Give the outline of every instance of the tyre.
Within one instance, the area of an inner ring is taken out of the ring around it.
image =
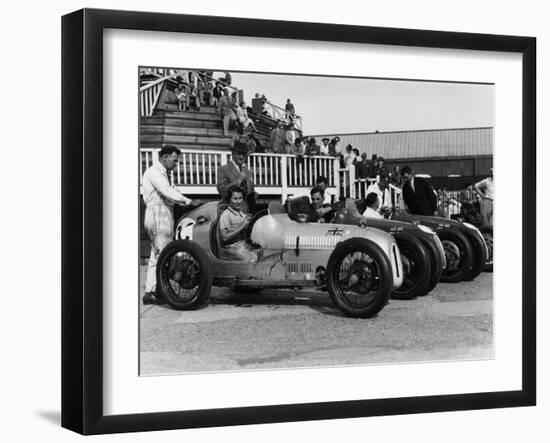
[[[488,256],[486,261],[483,267],[483,272],[493,272],[493,228],[489,226],[480,228],[480,230],[485,240],[488,250]]]
[[[213,281],[212,268],[208,257],[203,249],[195,242],[188,240],[177,240],[168,244],[162,251],[159,257],[156,268],[157,286],[160,293],[173,308],[180,310],[191,310],[196,309],[203,305],[209,296]]]
[[[485,265],[487,258],[487,250],[483,239],[474,231],[467,228],[463,232],[468,239],[472,248],[473,255],[473,259],[472,266],[463,279],[470,281],[474,279],[480,275]]]
[[[468,240],[460,231],[454,230],[443,230],[438,233],[444,249],[446,258],[446,266],[442,273],[441,282],[454,283],[462,281],[472,266],[473,260],[473,254],[472,249]]]
[[[334,303],[342,312],[351,317],[369,318],[377,314],[387,303],[393,288],[393,275],[390,260],[380,247],[373,242],[363,238],[352,238],[338,244],[329,258],[327,269],[327,281],[328,291]]]
[[[394,235],[400,251],[403,268],[403,283],[399,288],[394,290],[391,296],[391,298],[405,300],[414,298],[423,292],[429,284],[431,275],[431,267],[430,258],[428,253],[420,240],[409,233],[401,232]]]
[[[421,236],[421,240],[428,253],[430,259],[431,271],[430,277],[427,286],[416,296],[422,296],[426,295],[434,289],[439,282],[441,278],[443,270],[443,265],[438,246],[434,242],[433,240],[429,240],[422,237]]]

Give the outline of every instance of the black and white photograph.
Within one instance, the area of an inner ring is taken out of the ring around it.
[[[493,229],[494,179],[495,83],[484,82],[299,74],[288,72],[252,72],[183,66],[139,66],[137,74],[139,150],[139,183],[135,190],[139,209],[139,293],[139,374],[143,376],[390,364],[494,359]]]

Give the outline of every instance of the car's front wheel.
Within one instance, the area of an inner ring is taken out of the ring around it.
[[[327,267],[327,284],[329,293],[336,306],[347,315],[353,317],[368,318],[377,314],[387,303],[393,288],[393,275],[390,260],[380,247],[370,240],[362,238],[353,238],[338,244],[330,256]]]
[[[157,283],[157,288],[171,306],[179,310],[191,310],[196,309],[203,305],[209,296],[213,281],[212,268],[208,257],[199,244],[189,240],[175,240],[167,245],[159,255],[156,271]]]

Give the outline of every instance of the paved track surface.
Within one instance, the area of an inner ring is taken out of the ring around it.
[[[427,296],[409,301],[392,300],[374,319],[354,319],[343,316],[333,305],[328,293],[316,291],[267,290],[255,295],[236,294],[225,288],[213,288],[209,303],[203,308],[196,311],[176,311],[166,306],[143,306],[140,301],[140,327],[141,371],[142,375],[194,372],[368,364],[390,362],[411,362],[468,359],[485,359],[493,357],[493,315],[492,274],[484,273],[472,282],[453,284],[440,284]],[[141,266],[142,281],[145,274],[145,267]]]

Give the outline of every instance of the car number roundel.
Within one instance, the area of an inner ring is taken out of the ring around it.
[[[183,218],[178,225],[176,232],[176,236],[175,236],[177,240],[183,240],[187,239],[192,240],[193,238],[193,228],[196,223],[194,219],[188,218]]]

